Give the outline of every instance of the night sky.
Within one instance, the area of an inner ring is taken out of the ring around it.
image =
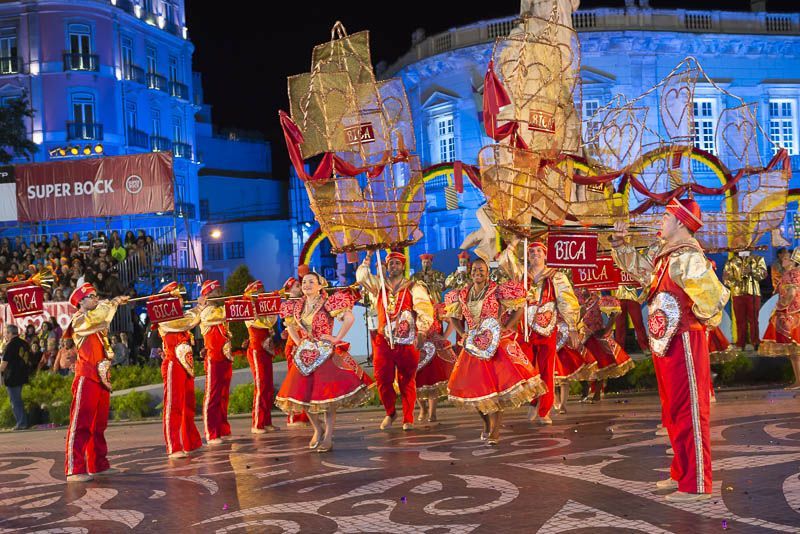
[[[227,10],[220,2],[186,0],[189,36],[195,46],[193,69],[202,73],[205,102],[212,105],[214,123],[219,126],[259,131],[273,143],[274,176],[286,176],[288,165],[276,111],[288,108],[286,76],[308,71],[313,46],[329,39],[331,26],[340,19],[350,33],[366,29],[370,30],[373,62],[384,60],[391,63],[410,49],[412,31],[423,27],[428,35],[480,20],[508,16],[518,12],[520,0],[494,0],[480,3],[427,0],[407,0],[403,2],[381,2],[358,0],[319,2],[285,0],[281,2],[232,2]],[[651,6],[669,8],[690,6],[697,9],[749,10],[749,0],[651,0]],[[798,0],[774,0],[767,3],[770,11],[798,11]],[[624,6],[624,0],[582,0],[581,8]],[[256,5],[269,6],[267,13],[249,8]],[[387,15],[388,8],[396,10]]]

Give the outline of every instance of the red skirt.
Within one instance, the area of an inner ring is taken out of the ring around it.
[[[372,396],[373,381],[363,370],[346,350],[347,344],[338,346],[329,357],[316,369],[306,376],[301,373],[297,365],[289,365],[286,377],[276,397],[275,404],[286,413],[294,413],[304,410],[311,413],[321,413],[334,409],[358,406],[367,402]]]
[[[635,363],[626,352],[614,339],[609,336],[600,337],[594,336],[590,336],[585,343],[586,350],[589,351],[597,363],[597,368],[591,378],[597,380],[622,377],[635,367]]]
[[[709,355],[711,363],[722,363],[733,360],[737,356],[738,352],[732,346],[719,327],[716,327],[708,332]]]
[[[450,343],[439,335],[439,338],[430,340],[436,347],[436,352],[428,362],[424,362],[425,356],[421,350],[420,357],[420,362],[415,379],[417,398],[433,398],[448,397],[447,385],[456,360],[456,355]]]
[[[505,334],[500,340],[496,353],[491,359],[483,360],[471,355],[464,349],[460,354],[448,382],[448,397],[458,406],[464,408],[475,408],[485,414],[497,412],[509,408],[516,408],[547,392],[538,374],[521,348],[513,338],[513,334]]]
[[[800,313],[788,313],[784,311],[775,311],[771,317],[766,331],[759,346],[759,355],[766,356],[795,356],[800,355]]]
[[[597,369],[597,363],[593,358],[584,357],[589,353],[585,350],[580,352],[565,344],[561,349],[557,351],[557,357],[555,363],[555,379],[557,383],[573,380],[588,380]]]

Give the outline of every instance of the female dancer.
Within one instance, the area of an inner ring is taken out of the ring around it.
[[[441,305],[434,306],[436,316],[433,324],[427,334],[427,338],[420,350],[420,358],[416,375],[416,383],[417,401],[419,408],[418,421],[426,420],[431,423],[437,422],[436,410],[439,397],[447,397],[447,386],[456,358],[452,345],[442,334],[442,324],[437,316],[443,311]]]
[[[303,297],[286,301],[282,304],[281,313],[290,337],[297,346],[293,354],[293,363],[276,397],[276,405],[285,412],[306,410],[314,431],[309,447],[323,453],[332,450],[336,408],[351,407],[365,403],[371,395],[372,380],[348,353],[349,345],[341,341],[355,321],[351,309],[359,297],[350,290],[342,290],[328,296],[324,290],[324,279],[312,271],[304,276],[301,283]],[[334,317],[340,318],[343,324],[336,336],[332,335]]]
[[[498,444],[503,409],[517,407],[543,394],[545,389],[537,372],[515,340],[515,326],[522,316],[525,303],[525,293],[521,285],[514,282],[496,283],[489,280],[489,267],[483,259],[474,261],[471,269],[472,283],[462,289],[451,291],[446,298],[446,315],[451,317],[445,338],[455,329],[464,336],[464,347],[459,356],[448,383],[449,398],[459,406],[476,408],[484,422],[481,438],[490,445]]]
[[[779,295],[779,299],[759,348],[760,356],[788,356],[791,362],[795,377],[795,382],[786,389],[800,389],[800,267],[797,250],[793,255],[785,254],[782,259],[783,272],[777,290]]]

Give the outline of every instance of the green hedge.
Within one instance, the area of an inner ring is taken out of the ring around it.
[[[140,420],[146,417],[156,415],[155,409],[151,408],[152,396],[145,392],[141,392],[133,391],[121,396],[112,397],[110,403],[111,412],[114,420]]]

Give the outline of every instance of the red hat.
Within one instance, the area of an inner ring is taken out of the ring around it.
[[[701,210],[697,202],[692,199],[672,199],[666,207],[666,212],[674,215],[690,232],[695,232],[703,226]]]
[[[468,251],[464,250],[458,254],[458,258],[461,259],[468,259],[470,258],[470,254]]]
[[[546,244],[540,241],[534,241],[529,244],[529,249],[531,250],[539,248],[545,251],[547,250],[547,248]]]
[[[285,282],[283,286],[284,291],[289,291],[293,286],[299,283],[297,279],[293,277],[289,277]]]
[[[434,258],[433,254],[428,253],[424,253],[419,255],[420,260],[428,260],[432,261]]]
[[[207,280],[202,283],[201,289],[201,296],[205,296],[215,290],[220,288],[221,286],[220,282],[216,280]]]
[[[171,292],[179,289],[179,285],[177,282],[173,281],[168,283],[159,290],[159,293],[169,293]]]
[[[243,292],[246,295],[261,293],[265,291],[263,283],[259,280],[255,280],[247,285]]]
[[[299,278],[301,278],[308,274],[309,274],[310,270],[309,266],[306,264],[300,264],[297,269],[297,273]]]
[[[404,265],[407,261],[405,254],[396,251],[392,251],[386,255],[386,263],[387,263],[391,260],[397,260],[401,261]]]
[[[91,283],[85,283],[78,287],[71,293],[69,299],[69,303],[75,307],[78,308],[81,301],[85,298],[93,294],[96,294],[96,289]]]

